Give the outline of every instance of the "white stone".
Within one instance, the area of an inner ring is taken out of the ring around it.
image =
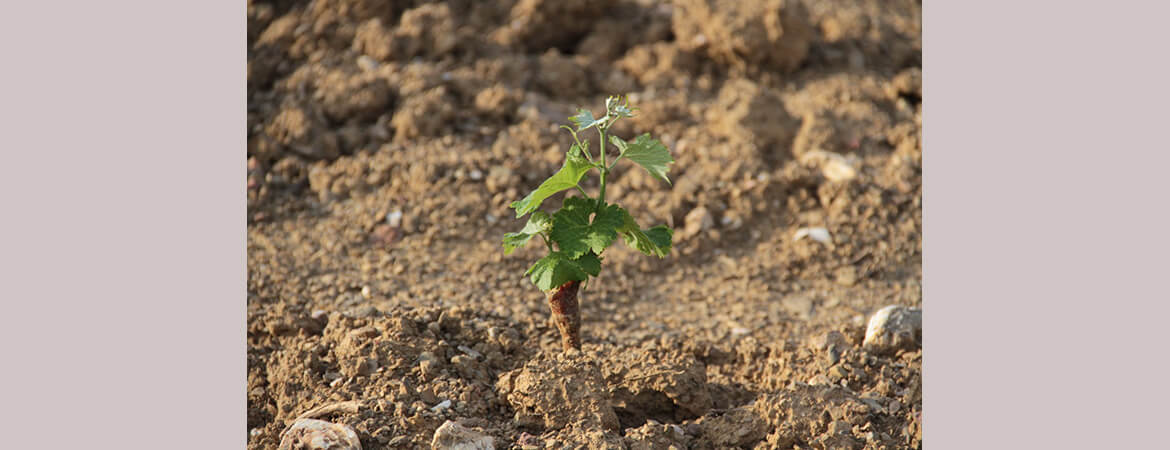
[[[494,450],[494,438],[462,426],[455,422],[448,420],[435,431],[431,445],[432,450]]]
[[[432,407],[432,411],[439,412],[444,410],[450,407],[452,403],[450,399],[447,399]]]
[[[911,308],[899,305],[891,305],[878,310],[869,320],[863,344],[864,349],[879,353],[891,353],[900,349],[911,351],[921,347],[922,311],[917,308]]]
[[[401,210],[396,210],[387,214],[386,219],[387,224],[391,226],[396,228],[400,226],[402,221],[403,214]]]
[[[278,450],[306,449],[313,450],[363,450],[360,441],[356,433],[349,426],[315,419],[298,419],[283,435]]]
[[[796,241],[803,239],[804,237],[808,237],[818,242],[826,244],[831,244],[832,242],[831,236],[828,230],[823,227],[804,227],[795,231],[793,239]]]

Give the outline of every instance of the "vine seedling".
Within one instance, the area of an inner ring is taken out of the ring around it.
[[[625,208],[605,202],[607,178],[619,161],[625,159],[641,165],[652,176],[669,184],[667,175],[668,165],[674,162],[667,148],[659,141],[643,134],[628,142],[614,135],[607,136],[609,129],[619,119],[633,117],[635,109],[617,96],[606,99],[606,114],[596,119],[591,111],[583,109],[569,119],[575,127],[561,125],[572,134],[573,143],[566,153],[563,167],[524,198],[511,204],[518,218],[532,214],[522,231],[504,234],[503,245],[507,254],[524,245],[535,236],[541,236],[549,253],[531,266],[526,273],[537,287],[546,293],[553,318],[561,334],[564,349],[580,348],[580,315],[578,305],[578,294],[581,284],[600,273],[603,252],[621,235],[629,246],[643,253],[663,258],[669,254],[672,244],[673,230],[663,224],[643,230]],[[565,197],[561,209],[549,214],[539,209],[544,200],[557,193],[575,188],[580,196]],[[590,197],[580,186],[581,179],[591,171],[598,176],[599,186],[597,198]],[[600,138],[597,158],[592,153],[588,140],[582,140],[578,134],[591,128],[596,129]],[[612,162],[607,162],[607,141],[619,151]]]

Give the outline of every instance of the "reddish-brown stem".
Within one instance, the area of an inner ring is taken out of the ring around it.
[[[580,334],[580,314],[578,304],[578,293],[581,281],[570,281],[551,291],[548,296],[548,300],[553,319],[561,333],[563,348],[567,350],[575,348],[579,350],[581,345]]]

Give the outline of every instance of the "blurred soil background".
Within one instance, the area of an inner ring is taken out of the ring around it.
[[[363,449],[453,448],[447,441],[493,442],[495,448],[719,449],[726,448],[919,448],[922,434],[921,345],[881,349],[861,345],[870,316],[885,305],[921,306],[921,3],[916,1],[554,0],[361,0],[247,1],[248,193],[247,227],[248,449],[278,449],[284,431],[305,412],[353,430]],[[627,94],[641,113],[614,128],[625,139],[647,131],[667,145],[676,159],[668,186],[633,165],[621,165],[611,179],[606,198],[627,208],[646,227],[663,222],[675,228],[675,251],[666,259],[649,258],[619,243],[606,252],[602,275],[581,294],[583,351],[564,354],[544,296],[522,274],[544,251],[536,243],[505,257],[500,239],[524,225],[508,207],[558,169],[571,137],[558,127],[579,107],[601,112],[606,95]]]

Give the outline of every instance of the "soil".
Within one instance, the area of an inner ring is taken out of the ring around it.
[[[495,438],[497,448],[919,448],[922,430],[922,349],[877,355],[860,347],[869,314],[888,304],[921,307],[921,4],[916,1],[553,0],[451,1],[374,0],[248,1],[247,422],[249,449],[274,449],[293,419],[311,409],[349,400],[358,404],[318,418],[351,426],[365,449],[430,448],[433,434],[447,419]],[[505,257],[500,237],[523,226],[508,207],[557,170],[571,138],[559,128],[578,106],[598,111],[611,94],[629,94],[640,115],[614,128],[625,139],[649,131],[674,154],[670,186],[629,165],[613,173],[606,200],[624,205],[643,224],[665,223],[676,229],[674,252],[666,259],[651,258],[618,244],[606,252],[602,275],[580,292],[582,350],[565,352],[543,294],[522,275],[544,250],[534,243]],[[822,242],[796,230],[823,226],[831,238]]]

